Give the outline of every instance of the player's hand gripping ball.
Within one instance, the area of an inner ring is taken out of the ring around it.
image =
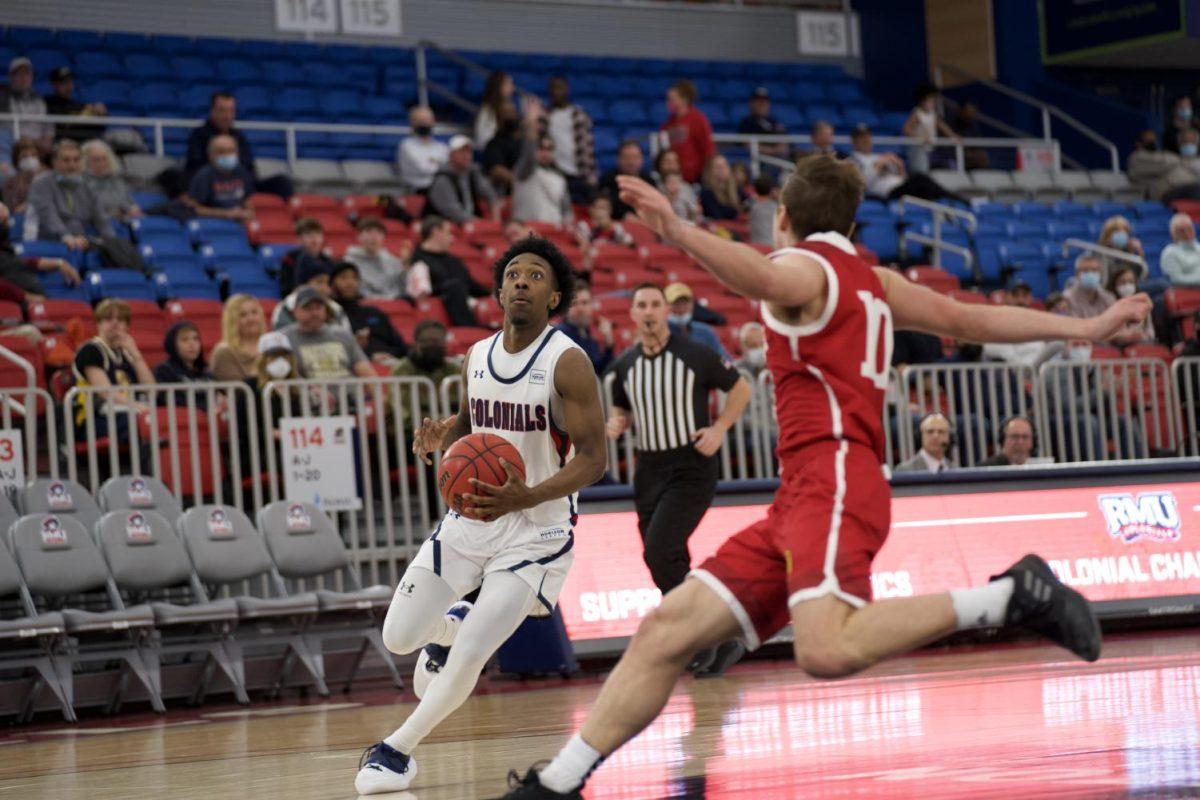
[[[439,490],[446,505],[450,510],[471,519],[479,519],[468,497],[478,493],[472,478],[489,485],[502,486],[510,479],[500,460],[505,461],[514,468],[523,481],[525,477],[525,465],[517,448],[501,436],[489,433],[472,433],[457,440],[445,453],[441,461],[437,478]]]

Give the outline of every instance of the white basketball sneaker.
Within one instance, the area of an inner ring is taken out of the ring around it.
[[[417,764],[411,756],[406,756],[382,741],[367,748],[360,760],[360,768],[355,780],[355,789],[361,795],[397,792],[408,789],[417,774]]]
[[[425,646],[419,655],[414,671],[412,687],[418,699],[422,698],[427,688],[443,667],[448,657],[450,646],[431,643]],[[447,620],[452,622],[456,639],[458,629],[472,607],[472,603],[465,601],[459,601],[450,607],[446,613]]]

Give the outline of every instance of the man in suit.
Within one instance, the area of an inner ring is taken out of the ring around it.
[[[928,472],[939,473],[956,467],[948,455],[953,435],[951,422],[942,413],[933,412],[921,420],[920,427],[922,445],[920,450],[911,458],[897,465],[893,472]]]

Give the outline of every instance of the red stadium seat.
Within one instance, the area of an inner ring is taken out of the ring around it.
[[[485,298],[478,298],[474,310],[476,318],[483,326],[490,328],[497,328],[501,326],[503,322],[503,311],[494,297],[487,297]]]
[[[657,243],[657,235],[634,216],[630,214],[620,221],[622,226],[626,231],[634,240],[637,245],[647,245]]]
[[[28,304],[29,321],[44,330],[55,330],[63,328],[70,320],[78,318],[83,321],[90,331],[89,335],[95,334],[92,308],[87,302],[74,300],[49,299]]]
[[[407,213],[415,219],[420,219],[425,205],[426,199],[424,195],[416,194],[397,198],[404,206]]]
[[[376,195],[361,194],[363,195],[350,195],[342,198],[342,206],[346,216],[351,218],[370,217],[381,217],[384,210],[383,206],[379,203]]]
[[[19,336],[0,336],[0,345],[29,363],[33,371],[34,386],[43,389],[47,387],[42,349],[26,338]],[[7,358],[0,358],[0,387],[24,387],[28,385],[29,377],[23,369]]]
[[[162,309],[155,302],[146,300],[125,300],[131,310],[131,328],[138,327],[157,326],[161,335],[163,329],[162,324],[165,320]]]
[[[355,235],[356,231],[353,226],[349,223],[341,210],[329,211],[321,210],[310,215],[321,224],[326,236],[335,235]]]
[[[297,194],[292,196],[288,204],[293,216],[297,218],[314,215],[321,212],[327,212],[335,214],[341,213],[338,202],[332,197],[325,195],[308,193],[310,194]]]
[[[296,242],[295,227],[294,221],[289,218],[271,216],[252,220],[247,225],[247,234],[251,243],[256,245],[271,242]]]
[[[945,293],[960,289],[960,282],[957,276],[937,267],[927,266],[917,266],[905,270],[904,274],[910,281],[937,291]]]
[[[252,194],[247,203],[256,211],[256,215],[260,210],[267,209],[274,209],[287,210],[287,202],[277,195],[259,192]]]
[[[18,325],[25,322],[25,314],[18,303],[11,301],[0,301],[0,323],[7,325]]]
[[[435,297],[426,297],[415,302],[416,316],[420,319],[434,319],[449,327],[450,323],[449,317],[441,300]]]
[[[344,257],[345,253],[348,248],[357,244],[357,237],[353,232],[347,233],[325,234],[326,248],[334,260],[340,260]]]
[[[1174,200],[1170,205],[1175,211],[1189,215],[1194,220],[1200,220],[1200,201],[1196,200]]]
[[[592,246],[592,263],[593,269],[608,269],[612,271],[634,268],[640,268],[643,264],[643,260],[638,250],[618,245],[605,243]]]
[[[186,320],[195,325],[200,333],[202,344],[208,352],[222,337],[222,325],[223,305],[220,301],[192,299],[194,300],[174,300],[167,303],[165,311],[172,324]]]
[[[1115,347],[1099,344],[1093,344],[1091,352],[1091,360],[1102,360],[1119,359],[1123,356],[1121,350]]]
[[[269,298],[259,298],[260,305],[262,306],[266,319],[269,321],[273,313],[280,300]]]
[[[494,332],[492,329],[480,327],[453,327],[448,330],[447,343],[447,351],[449,355],[456,356],[463,355],[471,345],[488,337]]]
[[[1200,288],[1172,287],[1164,293],[1164,304],[1169,315],[1175,317],[1191,315],[1200,309]],[[1199,205],[1200,201],[1196,201]]]
[[[1156,343],[1147,342],[1130,345],[1124,349],[1124,355],[1129,358],[1156,358],[1168,363],[1174,360],[1174,355],[1170,349],[1164,345]]]

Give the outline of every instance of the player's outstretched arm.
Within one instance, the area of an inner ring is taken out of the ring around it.
[[[781,306],[791,308],[806,306],[824,295],[826,279],[823,271],[814,260],[798,255],[788,255],[772,260],[750,246],[729,241],[689,224],[674,213],[669,200],[651,185],[635,177],[618,176],[621,199],[633,206],[639,218],[660,236],[677,244],[697,259],[704,268],[732,290],[747,298],[763,300]]]
[[[431,453],[437,450],[444,450],[459,439],[469,434],[471,430],[468,396],[467,365],[469,364],[471,349],[469,348],[464,357],[461,373],[462,386],[458,413],[439,420],[426,417],[414,432],[412,451],[416,457],[428,464],[432,464]]]
[[[1121,299],[1100,316],[1083,319],[1017,307],[962,303],[909,281],[891,270],[876,267],[875,271],[884,287],[896,329],[914,330],[976,343],[1004,343],[1064,339],[1080,339],[1123,342],[1141,340],[1139,327],[1150,312],[1152,303],[1146,294],[1138,294]]]
[[[502,461],[510,477],[503,486],[498,487],[471,479],[478,492],[463,498],[474,507],[476,515],[483,520],[491,520],[511,512],[533,507],[550,500],[565,497],[602,479],[606,466],[605,423],[598,385],[590,359],[581,350],[571,349],[560,357],[555,368],[554,385],[563,402],[565,431],[575,448],[575,455],[562,469],[550,478],[534,486],[527,486],[512,466]]]

